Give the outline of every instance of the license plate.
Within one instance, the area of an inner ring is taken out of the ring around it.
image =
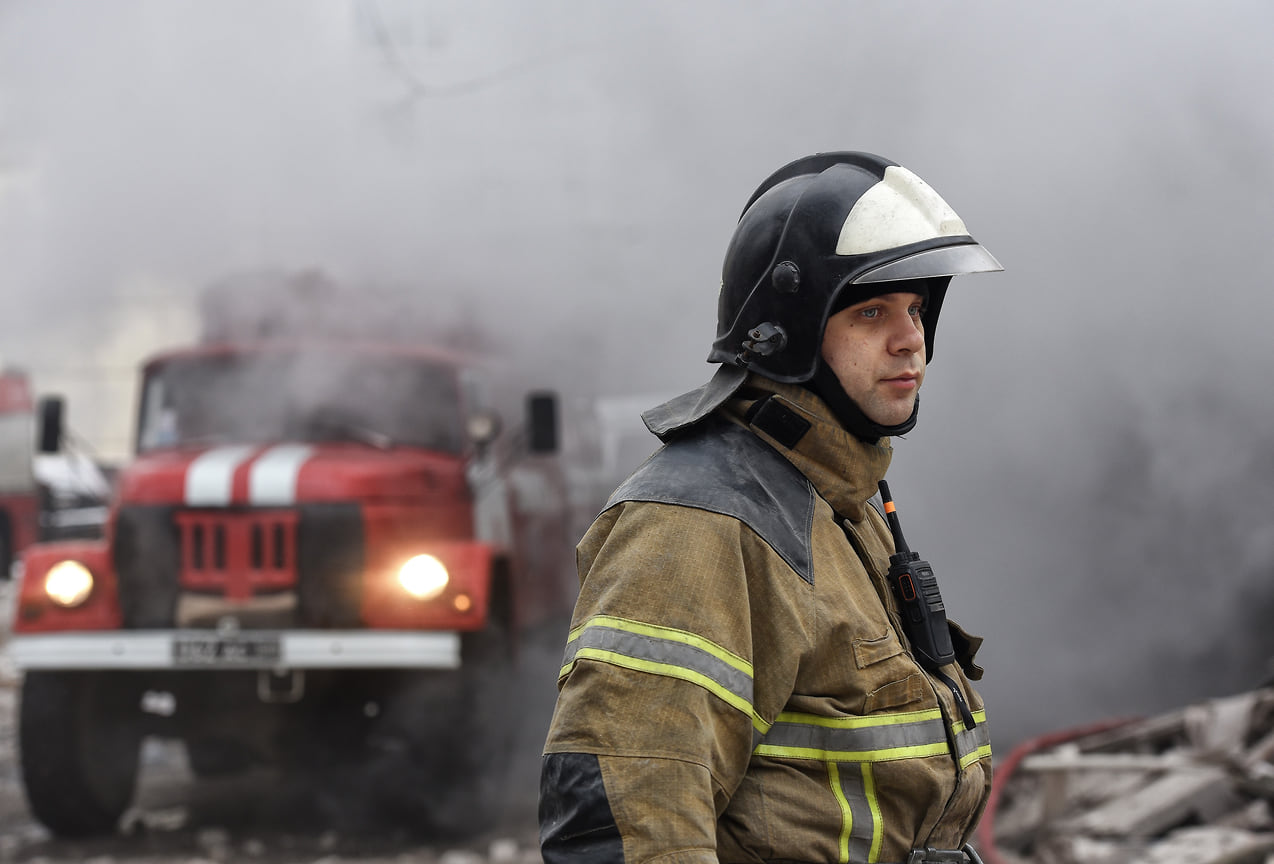
[[[275,664],[282,658],[278,635],[252,635],[242,634],[231,637],[206,636],[177,636],[173,643],[173,660],[176,665],[189,666],[266,666]]]

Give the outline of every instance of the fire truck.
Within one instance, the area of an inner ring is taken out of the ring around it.
[[[493,817],[500,799],[500,766],[519,713],[511,698],[522,637],[566,620],[576,590],[566,493],[558,458],[557,399],[551,392],[530,391],[502,401],[499,376],[457,353],[430,347],[401,314],[382,315],[378,326],[356,323],[370,302],[319,278],[231,281],[206,294],[199,343],[152,357],[142,365],[135,459],[118,473],[102,540],[36,544],[28,550],[14,613],[11,657],[23,674],[19,728],[22,775],[32,813],[57,836],[83,836],[114,831],[136,793],[140,742],[148,735],[181,739],[196,778],[264,765],[343,789],[362,804],[446,831],[471,830]]]

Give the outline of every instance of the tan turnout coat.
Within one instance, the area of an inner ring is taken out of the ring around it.
[[[560,693],[546,747],[541,816],[545,860],[704,861],[897,862],[917,847],[958,848],[969,840],[990,790],[991,755],[982,702],[961,666],[980,677],[971,656],[980,640],[955,637],[967,657],[942,669],[960,687],[977,723],[967,729],[949,687],[920,668],[911,656],[885,576],[893,546],[886,522],[869,502],[891,459],[889,441],[868,446],[847,433],[810,391],[753,376],[738,395],[689,435],[691,443],[675,440],[619,489],[577,548],[581,588],[559,682]],[[770,396],[810,426],[791,450],[745,420],[755,400]],[[715,446],[715,468],[699,468]]]

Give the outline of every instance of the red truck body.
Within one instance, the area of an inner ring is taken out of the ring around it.
[[[477,765],[506,746],[513,709],[506,702],[522,634],[565,623],[575,592],[566,492],[553,446],[555,408],[550,396],[528,401],[531,420],[520,430],[480,402],[478,372],[459,357],[404,342],[301,337],[266,338],[250,333],[156,356],[143,367],[136,459],[119,471],[103,540],[38,544],[27,550],[9,650],[25,677],[20,732],[24,777],[32,810],[55,834],[82,835],[112,831],[133,795],[139,741],[146,733],[182,738],[196,775],[221,773],[263,762],[305,773],[353,763],[375,774],[369,784],[417,823],[456,828],[483,814],[492,789]],[[82,598],[72,592],[86,572],[89,583]]]

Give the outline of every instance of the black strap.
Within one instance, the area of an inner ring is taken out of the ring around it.
[[[918,393],[910,417],[902,423],[892,426],[884,426],[876,423],[866,416],[858,405],[845,392],[835,374],[820,357],[813,376],[803,385],[826,403],[843,427],[861,441],[872,444],[884,437],[900,436],[912,430],[916,424],[919,402]]]
[[[976,724],[969,707],[959,686],[955,681],[940,670],[936,669],[931,673],[948,686],[952,693],[963,720],[967,729],[975,728]]]
[[[771,394],[759,400],[750,407],[745,417],[749,424],[764,432],[789,450],[794,448],[811,427],[811,423],[789,408]]]

